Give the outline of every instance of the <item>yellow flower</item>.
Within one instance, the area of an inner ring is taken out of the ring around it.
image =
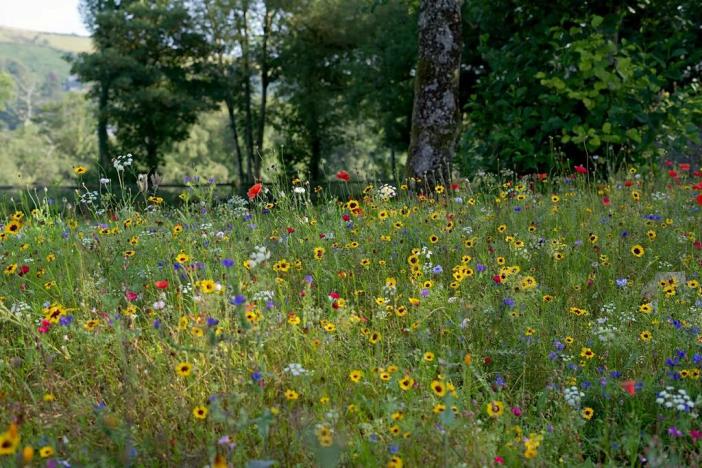
[[[584,347],[581,348],[580,356],[587,359],[591,359],[595,357],[595,354],[590,348]]]
[[[502,415],[504,411],[504,403],[501,401],[495,400],[489,402],[486,406],[487,414],[491,417],[496,418]]]
[[[192,369],[192,365],[187,362],[182,362],[177,365],[175,369],[178,376],[182,377],[186,377],[190,375],[191,375]]]
[[[52,446],[43,446],[39,451],[41,458],[48,458],[54,455],[55,452]]]
[[[594,413],[594,411],[592,408],[588,407],[585,407],[581,412],[582,417],[587,420],[589,420],[593,417]]]
[[[431,383],[431,388],[436,396],[441,397],[442,397],[446,394],[447,390],[446,386],[442,381],[438,380],[433,380]]]
[[[401,390],[406,391],[412,388],[413,387],[415,382],[413,378],[409,376],[405,376],[397,382]]]
[[[645,254],[645,249],[640,245],[638,244],[631,247],[631,253],[635,256],[640,258],[641,257]]]
[[[17,426],[16,424],[12,423],[6,432],[0,434],[0,456],[5,455],[13,455],[16,451],[18,447],[20,442],[20,438]]]
[[[360,370],[353,370],[349,373],[349,377],[351,381],[355,383],[359,383],[362,379],[364,373]]]
[[[200,405],[199,405],[194,408],[192,412],[193,416],[197,419],[202,420],[206,419],[208,414],[208,408],[204,406]]]
[[[297,400],[299,397],[299,393],[291,389],[287,389],[284,394],[286,399],[286,400],[291,401]]]
[[[73,167],[73,172],[77,175],[81,175],[85,174],[88,170],[86,167],[78,165]]]

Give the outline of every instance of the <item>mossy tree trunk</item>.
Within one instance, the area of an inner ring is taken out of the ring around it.
[[[461,23],[461,0],[421,0],[418,23],[419,39],[419,48],[415,82],[415,88],[409,156],[407,167],[409,176],[421,179],[424,190],[431,191],[437,184],[446,184],[450,182],[450,166],[454,154],[460,119],[460,114],[458,90],[462,42]]]

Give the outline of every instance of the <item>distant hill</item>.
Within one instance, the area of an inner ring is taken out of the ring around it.
[[[65,92],[80,89],[80,84],[70,77],[70,65],[65,56],[90,51],[92,47],[91,38],[74,35],[30,31],[0,26],[0,70],[10,74],[15,82],[15,100],[5,111],[0,113],[0,124],[12,128],[32,117],[39,104],[60,99]]]
[[[0,26],[0,43],[4,43],[28,45],[33,45],[50,48],[62,52],[70,52],[77,53],[90,51],[92,48],[90,37],[74,35],[31,31]]]

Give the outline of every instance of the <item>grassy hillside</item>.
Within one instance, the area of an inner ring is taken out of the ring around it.
[[[76,89],[76,84],[69,85],[70,65],[66,58],[70,55],[91,50],[91,38],[71,35],[36,32],[4,27],[0,26],[0,72],[7,72],[15,80],[14,99],[0,115],[0,125],[12,129],[33,115],[38,106],[61,99],[66,90]]]
[[[33,45],[56,50],[62,52],[71,52],[76,53],[89,51],[91,48],[91,42],[89,37],[73,35],[30,31],[0,26],[0,44],[10,44]]]

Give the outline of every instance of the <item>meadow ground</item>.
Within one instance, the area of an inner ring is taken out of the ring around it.
[[[51,200],[39,192],[5,202],[0,260],[0,465],[71,466],[403,466],[700,465],[702,425],[698,418],[702,360],[702,241],[702,171],[685,166],[649,170],[632,168],[600,184],[587,173],[507,181],[488,176],[439,189],[432,197],[418,197],[405,187],[369,186],[359,196],[332,197],[297,180],[286,186],[252,188],[250,201],[239,197],[213,204],[211,185],[193,183],[170,208],[158,195],[115,196],[107,182],[97,191],[78,192],[74,200]]]

